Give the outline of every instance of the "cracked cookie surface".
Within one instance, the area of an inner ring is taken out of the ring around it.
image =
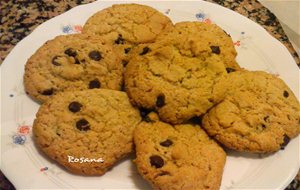
[[[179,39],[175,41],[163,40],[144,46],[139,54],[131,59],[126,68],[124,77],[125,83],[125,88],[133,104],[139,107],[151,110],[156,110],[163,121],[177,124],[186,121],[195,116],[199,116],[205,113],[209,108],[213,106],[212,97],[212,92],[213,86],[220,77],[227,74],[224,64],[218,55],[212,54],[204,58],[199,51],[197,52],[198,45],[192,46],[188,45],[195,41],[182,41]],[[176,45],[179,43],[185,43],[178,46]]]
[[[55,94],[62,91],[91,89],[94,88],[104,88],[117,90],[121,89],[123,78],[123,67],[117,55],[113,51],[111,46],[104,43],[99,37],[77,34],[59,36],[47,42],[35,52],[35,54],[30,57],[25,66],[24,83],[26,92],[32,97],[40,102],[44,102],[45,101]]]
[[[188,190],[219,189],[226,159],[226,155],[222,148],[213,140],[209,138],[199,125],[188,124],[172,125],[155,120],[151,120],[150,122],[143,122],[138,125],[134,132],[134,141],[136,148],[136,156],[135,163],[140,174],[151,183],[154,189],[167,190]]]
[[[215,24],[210,24],[202,22],[180,22],[175,24],[173,28],[169,31],[163,32],[157,37],[157,41],[162,40],[166,40],[172,42],[176,45],[178,49],[188,54],[196,54],[204,58],[208,57],[212,54],[219,56],[221,60],[223,60],[228,72],[241,69],[235,59],[237,54],[232,40],[230,36],[221,28]],[[190,47],[187,52],[187,47]]]
[[[133,4],[120,4],[118,5],[114,5],[110,7],[98,12],[88,19],[83,28],[83,33],[86,33],[100,36],[108,42],[108,43],[113,44],[115,49],[119,54],[122,59],[125,65],[128,60],[128,55],[133,47],[134,48],[137,44],[146,43],[154,42],[157,36],[163,31],[173,27],[171,20],[169,18],[153,8],[145,5]]]
[[[217,103],[204,117],[202,124],[208,134],[229,148],[241,151],[255,152],[259,153],[272,152],[282,149],[288,144],[290,139],[294,137],[300,133],[300,107],[297,99],[287,85],[280,79],[270,74],[260,71],[237,71],[226,76],[217,83],[214,88],[214,98]]]
[[[133,148],[133,131],[136,126],[141,120],[139,111],[131,105],[125,92],[103,89],[93,89],[80,91],[66,92],[53,96],[50,100],[45,102],[40,108],[35,119],[33,127],[34,140],[44,153],[74,173],[84,175],[102,175],[120,159],[132,152]],[[87,162],[81,163],[68,161],[69,155],[75,158],[102,159],[104,162]]]

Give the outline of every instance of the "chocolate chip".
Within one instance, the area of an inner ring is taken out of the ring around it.
[[[100,88],[101,86],[101,84],[98,79],[93,79],[95,80],[90,81],[89,85],[89,89]]]
[[[164,163],[164,161],[161,157],[157,155],[154,155],[150,157],[150,162],[151,166],[154,166],[155,168],[159,168],[163,167]]]
[[[75,57],[74,60],[75,58],[75,63],[73,64],[80,64],[80,63],[79,59]]]
[[[168,147],[172,145],[174,143],[170,140],[168,139],[160,143],[161,146]]]
[[[262,124],[262,129],[265,129],[266,127],[266,125],[264,124]]]
[[[147,54],[150,50],[150,48],[148,47],[144,47],[143,50],[139,55],[143,55]]]
[[[128,54],[130,52],[131,48],[125,48],[124,51],[125,54]]]
[[[165,105],[165,98],[164,94],[162,94],[158,96],[156,101],[156,105],[157,107],[161,107]]]
[[[56,66],[61,66],[61,64],[56,60],[62,56],[56,56],[52,58],[52,64]]]
[[[76,50],[73,49],[73,48],[70,48],[66,49],[64,53],[69,56],[73,57],[77,56],[77,54]]]
[[[53,88],[49,88],[51,89],[47,89],[41,92],[42,96],[43,95],[49,96],[53,94],[54,90]]]
[[[81,131],[85,131],[90,130],[90,126],[88,121],[85,119],[80,119],[80,120],[76,122],[76,128]]]
[[[290,94],[286,91],[284,91],[283,95],[286,99],[289,95]]]
[[[82,104],[79,104],[81,103],[74,101],[76,102],[71,102],[68,107],[69,110],[74,113],[80,111],[80,110],[82,106]]]
[[[227,67],[226,69],[227,73],[235,72],[236,70],[233,68],[231,68]]]
[[[290,138],[285,134],[283,140],[283,142],[280,146],[282,151],[284,148],[285,148],[290,141]]]
[[[220,54],[220,50],[219,46],[210,46],[210,47],[212,51],[213,52],[211,53]]]
[[[115,40],[115,44],[124,44],[125,40],[123,39],[121,34],[119,34],[118,38]]]
[[[93,52],[92,50],[89,54],[89,56],[92,60],[99,61],[102,59],[101,53],[99,51],[95,50]]]

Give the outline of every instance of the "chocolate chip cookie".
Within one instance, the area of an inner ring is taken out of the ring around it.
[[[153,119],[151,121],[139,123],[134,132],[134,141],[136,148],[136,156],[135,163],[140,174],[151,183],[154,189],[169,190],[176,190],[205,189],[216,190],[220,188],[221,180],[226,159],[226,155],[222,148],[213,140],[209,138],[205,132],[201,129],[199,125],[191,124],[172,125]]]
[[[152,110],[156,110],[163,121],[174,124],[178,124],[188,120],[195,116],[199,116],[205,113],[208,109],[214,105],[212,98],[212,90],[214,85],[219,78],[227,73],[224,63],[218,54],[210,54],[205,57],[199,52],[197,53],[198,46],[203,46],[199,43],[194,43],[186,41],[183,39],[170,41],[168,40],[161,40],[143,47],[136,56],[132,58],[126,68],[125,75],[125,88],[133,104],[141,108]],[[190,44],[194,44],[193,46],[185,45],[185,43]]]
[[[261,153],[272,152],[282,149],[288,144],[289,140],[300,133],[300,107],[297,99],[287,85],[280,79],[270,74],[260,71],[237,71],[222,78],[215,86],[213,91],[215,101],[219,103],[215,106],[203,117],[203,126],[210,136],[211,136],[227,147],[235,150]]]
[[[122,59],[123,64],[127,64],[129,57],[128,55],[133,48],[137,45],[143,43],[148,43],[153,42],[156,38],[162,31],[167,30],[174,26],[169,18],[153,8],[145,5],[135,4],[118,4],[100,11],[98,12],[88,19],[83,28],[83,33],[98,35],[105,39],[109,43],[114,45],[115,49],[119,54]]]
[[[232,40],[230,36],[221,28],[215,24],[210,24],[202,22],[179,22],[169,31],[161,33],[156,40],[160,40],[175,41],[172,43],[176,43],[176,47],[186,54],[191,56],[196,55],[201,57],[204,59],[212,54],[219,56],[223,60],[227,70],[227,72],[232,72],[236,70],[240,70],[240,66],[238,64],[235,59],[237,54]]]
[[[34,139],[37,144],[45,154],[65,167],[73,173],[84,175],[102,175],[119,160],[129,154],[133,149],[133,130],[141,119],[139,111],[132,107],[125,92],[103,89],[93,89],[91,90],[73,91],[65,92],[55,95],[41,106],[36,116],[33,127]]]
[[[47,42],[41,47],[30,57],[25,66],[24,83],[26,92],[33,98],[42,103],[53,95],[59,92],[65,91],[80,90],[98,88],[104,88],[117,90],[121,89],[123,77],[122,78],[123,67],[118,56],[114,52],[111,46],[106,44],[98,37],[79,34],[74,34],[70,35],[59,36]]]

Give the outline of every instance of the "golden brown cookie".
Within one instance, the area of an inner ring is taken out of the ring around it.
[[[162,40],[172,41],[175,45],[181,52],[192,56],[196,54],[204,59],[212,54],[219,56],[224,63],[228,72],[231,72],[236,70],[240,70],[240,66],[238,64],[235,59],[237,54],[232,40],[230,36],[221,28],[215,24],[210,24],[202,22],[179,22],[169,31],[164,32],[158,36],[157,41]]]
[[[195,116],[199,116],[205,113],[208,109],[214,105],[212,98],[212,90],[214,85],[219,78],[227,73],[223,62],[218,55],[210,54],[204,58],[201,52],[197,52],[198,45],[191,46],[179,45],[177,43],[191,43],[184,41],[180,42],[176,41],[161,40],[143,47],[137,55],[133,57],[127,66],[124,77],[125,79],[125,88],[133,104],[141,108],[157,111],[161,120],[174,124],[178,124],[188,120]]]
[[[300,133],[300,105],[293,93],[283,81],[273,75],[260,71],[238,71],[229,74],[220,80],[214,87],[214,98],[217,105],[210,110],[204,117],[203,122],[203,126],[210,136],[211,136],[227,147],[235,150],[262,153],[269,152],[273,152],[285,147],[288,143],[290,139],[296,136]]]
[[[128,55],[132,49],[137,45],[143,43],[147,43],[154,42],[156,38],[162,31],[167,30],[174,26],[169,18],[153,8],[145,5],[135,4],[118,4],[100,11],[98,12],[88,19],[83,28],[83,33],[86,33],[100,36],[105,39],[109,43],[114,45],[115,49],[119,54],[122,59],[123,64],[127,64],[128,60]]]
[[[26,92],[33,98],[41,102],[43,102],[48,99],[53,95],[59,92],[66,91],[82,90],[86,89],[101,88],[120,90],[122,85],[123,77],[123,67],[117,55],[113,51],[112,46],[104,44],[100,37],[77,34],[60,36],[59,36],[47,42],[35,52],[35,54],[30,57],[25,66],[24,83]]]
[[[129,154],[133,149],[133,131],[136,126],[141,120],[139,111],[132,107],[125,92],[103,89],[92,89],[94,90],[73,91],[65,92],[54,96],[40,107],[33,125],[34,140],[45,154],[65,167],[70,171],[77,174],[88,175],[102,175],[119,160]]]
[[[226,155],[222,148],[213,140],[209,138],[199,125],[190,124],[172,125],[165,123],[159,121],[150,116],[148,122],[143,122],[138,125],[134,132],[134,141],[136,148],[136,156],[135,163],[139,172],[144,178],[150,182],[154,189],[167,190],[189,190],[193,189],[201,190],[205,189],[216,190],[220,188],[221,181],[226,158]]]

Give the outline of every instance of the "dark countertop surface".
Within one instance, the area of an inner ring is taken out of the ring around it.
[[[25,37],[31,33],[36,27],[47,20],[56,16],[78,5],[89,3],[95,0],[0,0],[0,20],[1,24],[0,31],[0,65],[15,45]],[[215,3],[235,11],[245,16],[264,27],[269,33],[285,45],[290,52],[300,69],[300,62],[299,57],[293,48],[282,28],[276,16],[263,6],[257,0],[206,0]],[[15,189],[13,186],[0,171],[0,189],[7,190]],[[293,190],[300,189],[299,174],[294,181],[285,190]]]

